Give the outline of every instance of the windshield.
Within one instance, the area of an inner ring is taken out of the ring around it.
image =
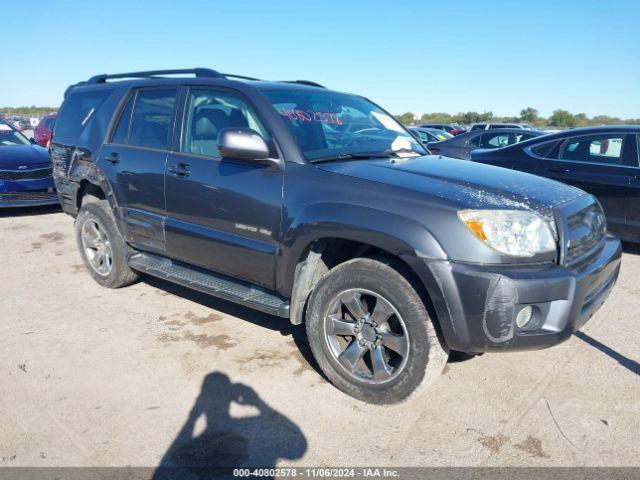
[[[362,155],[389,152],[415,153],[425,155],[426,151],[410,133],[392,117],[375,105],[363,98],[334,92],[302,89],[278,89],[263,89],[264,94],[287,123],[299,147],[307,159],[311,161],[350,155]]]
[[[30,141],[23,135],[17,131],[5,124],[0,123],[0,146],[8,146],[25,145],[29,145]]]

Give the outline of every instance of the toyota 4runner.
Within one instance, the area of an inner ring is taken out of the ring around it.
[[[87,269],[99,284],[113,289],[133,283],[142,272],[305,325],[309,342],[320,368],[337,387],[356,398],[375,403],[395,403],[437,376],[446,363],[448,350],[472,353],[546,348],[565,340],[598,310],[616,282],[621,258],[620,242],[608,232],[601,207],[591,194],[550,180],[502,168],[433,156],[388,113],[364,97],[332,91],[309,81],[266,82],[205,69],[190,69],[99,75],[68,88],[58,118],[50,148],[57,191],[64,211],[75,217],[77,243]]]

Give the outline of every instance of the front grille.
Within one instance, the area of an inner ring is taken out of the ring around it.
[[[42,179],[50,177],[52,174],[52,168],[43,168],[45,169],[23,170],[0,170],[0,180],[12,181],[19,180],[27,180]]]
[[[564,218],[562,235],[564,248],[563,263],[568,266],[573,266],[588,257],[598,249],[604,240],[606,233],[606,221],[605,216],[599,204],[591,197],[581,197],[580,202],[572,206]]]
[[[58,199],[57,194],[45,191],[34,191],[28,192],[29,191],[25,192],[0,193],[0,202],[21,201],[54,201]]]

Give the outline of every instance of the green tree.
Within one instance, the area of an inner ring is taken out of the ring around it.
[[[561,109],[556,109],[549,118],[549,122],[552,126],[561,127],[574,127],[576,122],[574,116],[569,112],[565,110]]]
[[[538,123],[539,119],[539,112],[537,109],[530,107],[526,107],[520,111],[519,121],[534,124]]]
[[[453,120],[451,114],[445,113],[441,113],[433,113],[423,114],[420,120],[421,123],[449,123]]]
[[[415,116],[412,112],[407,112],[403,114],[398,116],[395,116],[396,120],[405,125],[413,124],[415,121]]]

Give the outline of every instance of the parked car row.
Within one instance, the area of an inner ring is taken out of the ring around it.
[[[49,147],[57,191],[64,211],[74,217],[78,248],[88,272],[100,284],[113,289],[131,284],[142,274],[154,276],[305,325],[308,339],[319,367],[340,390],[370,403],[397,403],[440,373],[451,350],[472,354],[546,348],[565,340],[600,308],[616,282],[621,262],[620,240],[607,232],[605,215],[595,197],[579,189],[516,169],[521,153],[540,163],[549,160],[576,162],[593,155],[599,168],[612,166],[618,157],[630,173],[638,170],[637,134],[617,132],[597,140],[567,139],[524,129],[476,129],[433,144],[427,140],[442,134],[420,127],[411,133],[387,112],[363,97],[332,91],[310,81],[268,82],[201,69],[99,75],[68,88]],[[465,146],[495,150],[472,150],[470,161],[429,154],[423,142],[435,150],[460,139]]]

